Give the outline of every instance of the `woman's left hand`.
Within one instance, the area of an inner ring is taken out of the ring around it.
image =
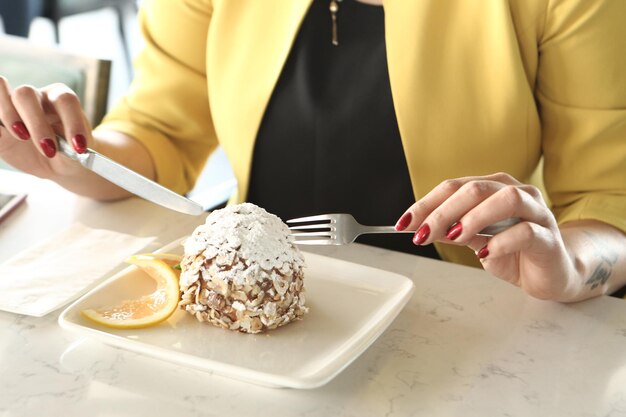
[[[498,173],[493,175],[452,179],[443,182],[409,208],[398,222],[396,229],[417,230],[413,238],[415,244],[422,245],[437,241],[468,246],[475,251],[485,269],[493,275],[520,287],[530,294],[538,298],[560,300],[571,300],[579,292],[578,281],[570,278],[576,275],[576,266],[565,245],[555,218],[545,202],[539,189],[533,186],[521,183],[507,173]],[[484,228],[499,221],[515,217],[521,218],[521,222],[492,237],[476,235]]]

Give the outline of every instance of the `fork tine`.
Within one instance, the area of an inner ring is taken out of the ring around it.
[[[294,238],[299,239],[309,237],[325,237],[330,239],[333,238],[331,232],[327,231],[320,231],[318,232],[309,232],[295,233],[291,233],[291,234]]]
[[[321,215],[317,215],[313,216],[303,217],[287,220],[286,223],[307,222],[311,221],[328,220],[332,220],[332,216],[328,214],[325,214]]]
[[[329,245],[338,244],[334,241],[329,239],[317,239],[313,240],[296,240],[292,243],[299,245]]]
[[[321,224],[315,224],[296,226],[291,226],[290,225],[289,230],[296,230],[317,229],[332,229],[334,226],[329,223],[323,223]]]

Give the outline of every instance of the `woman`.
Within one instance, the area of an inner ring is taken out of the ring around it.
[[[139,17],[147,45],[136,60],[136,78],[127,95],[92,134],[74,94],[61,84],[38,90],[23,86],[12,90],[6,81],[0,85],[0,118],[9,129],[1,131],[0,156],[15,167],[52,180],[79,194],[105,200],[127,197],[126,193],[68,160],[56,156],[55,130],[69,138],[79,153],[89,146],[180,193],[190,190],[211,151],[220,143],[229,157],[239,185],[233,201],[252,201],[284,218],[323,212],[348,211],[364,223],[389,223],[399,217],[397,229],[416,230],[412,244],[423,246],[434,242],[442,259],[469,264],[480,262],[491,274],[519,286],[533,296],[562,301],[576,301],[615,291],[626,283],[626,85],[622,76],[626,71],[626,34],[620,18],[626,11],[623,1],[555,0],[492,1],[479,4],[463,1],[387,1],[382,8],[379,1],[277,0],[273,1],[147,0]],[[521,217],[522,222],[489,240],[475,234],[485,226],[509,217]],[[544,175],[551,211],[537,188],[527,184],[543,155]],[[375,243],[397,249],[410,240],[396,235]]]

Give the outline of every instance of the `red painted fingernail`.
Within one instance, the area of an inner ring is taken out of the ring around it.
[[[452,225],[447,232],[446,237],[446,238],[450,240],[454,240],[460,236],[463,230],[461,222],[457,222]]]
[[[83,135],[79,134],[78,134],[71,138],[71,140],[73,145],[76,152],[81,154],[86,152],[87,148],[87,144],[86,139]]]
[[[418,229],[413,238],[413,243],[416,245],[421,245],[428,237],[430,233],[430,229],[428,225],[424,224]]]
[[[489,254],[489,250],[486,244],[485,246],[480,249],[477,253],[478,258],[482,259],[487,257]]]
[[[45,138],[40,140],[40,144],[43,151],[45,155],[49,158],[50,158],[54,157],[57,151],[56,146],[53,140],[49,138]]]
[[[411,222],[412,218],[412,216],[411,212],[405,212],[397,222],[395,226],[395,230],[398,231],[402,231],[406,229]]]
[[[30,135],[28,130],[23,122],[20,121],[13,123],[12,128],[16,135],[22,140],[26,140],[30,139]]]

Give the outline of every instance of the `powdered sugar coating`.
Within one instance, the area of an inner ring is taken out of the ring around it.
[[[297,319],[307,312],[303,279],[304,258],[289,236],[289,229],[280,218],[253,204],[244,203],[211,212],[204,224],[198,227],[184,243],[184,255],[181,265],[180,286],[183,296],[179,305],[201,321],[206,321],[219,326],[248,333],[254,333],[278,327]]]
[[[215,272],[225,281],[232,281],[238,285],[253,285],[261,280],[256,267],[268,271],[277,270],[286,275],[291,273],[294,267],[301,268],[305,265],[303,256],[290,239],[290,231],[280,218],[251,203],[244,203],[213,211],[207,218],[204,224],[198,227],[183,243],[185,256],[196,256],[202,254],[205,259],[216,259],[216,266],[232,265],[235,255],[245,260],[249,268],[243,273],[238,267]],[[189,287],[197,277],[182,273],[181,284]],[[274,281],[278,278],[276,274],[270,274],[270,278]]]

